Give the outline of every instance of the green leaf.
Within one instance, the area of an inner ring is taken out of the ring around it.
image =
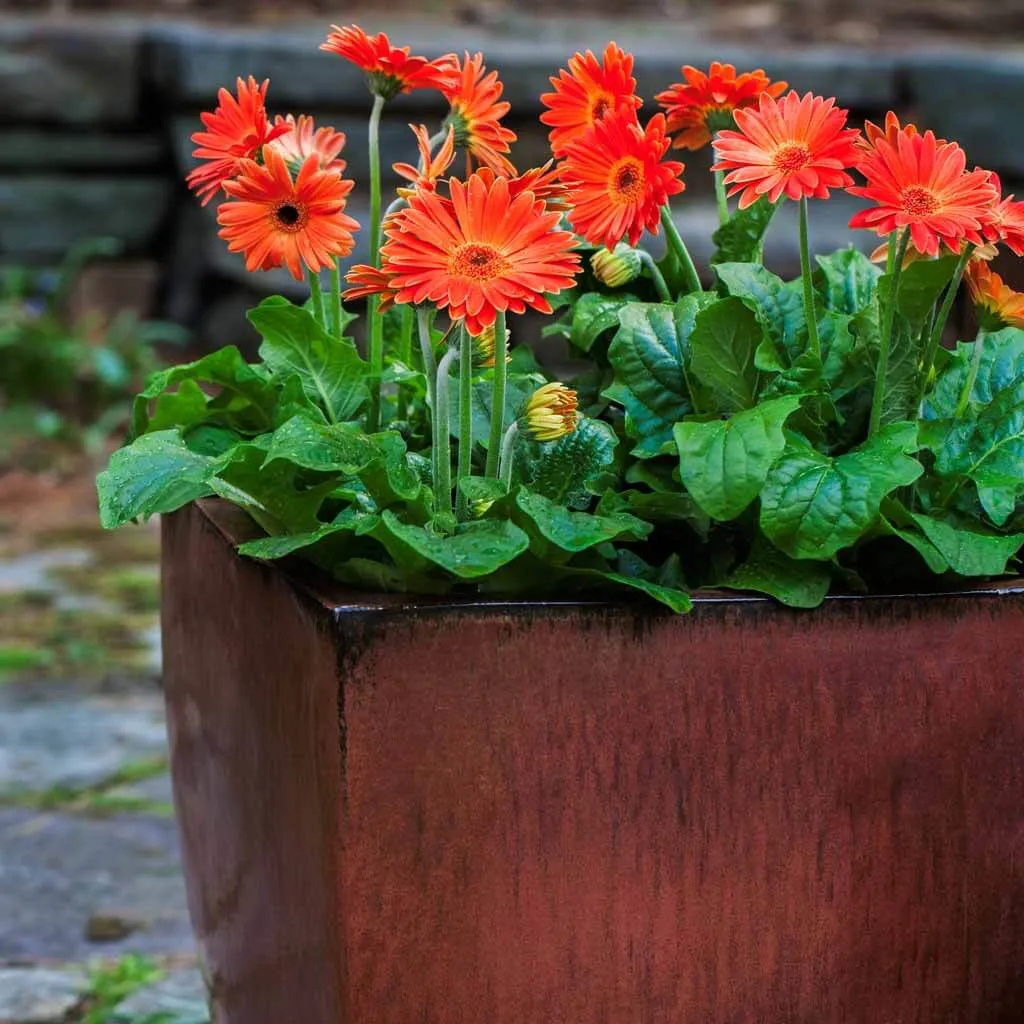
[[[730,413],[751,407],[755,403],[760,375],[754,363],[754,356],[762,338],[762,329],[754,313],[739,298],[726,298],[706,307],[697,313],[690,340],[692,374],[717,398],[719,412]]]
[[[172,512],[194,500],[214,493],[210,481],[220,465],[220,459],[196,453],[187,447],[178,431],[167,430],[145,434],[112,455],[108,467],[96,478],[101,525],[105,528],[113,528],[139,518],[147,519],[152,515]]]
[[[881,431],[857,449],[835,458],[821,454],[799,437],[792,437],[782,455],[770,470],[761,495],[761,528],[769,539],[784,552],[794,558],[825,560],[854,543],[878,518],[881,500],[896,488],[910,484],[919,477],[924,469],[910,454],[918,449],[916,424],[899,422]]]
[[[358,473],[359,478],[379,509],[402,503],[408,504],[420,497],[423,487],[421,476],[415,467],[412,453],[407,452],[405,441],[400,435],[391,431],[370,435],[370,440],[381,454]]]
[[[472,390],[472,421],[474,445],[479,445],[486,449],[489,444],[490,417],[493,400],[493,381],[489,374],[485,379],[474,380]],[[505,397],[505,421],[508,425],[515,420],[531,395],[545,382],[543,377],[532,375],[510,375],[507,379]],[[451,436],[457,439],[461,438],[460,409],[461,398],[457,372],[451,376],[449,383],[449,428]]]
[[[352,419],[359,411],[369,394],[366,381],[369,370],[368,364],[360,357],[353,342],[348,338],[335,339],[322,328],[308,311],[273,296],[248,313],[249,319],[264,339],[259,353],[274,375],[297,374],[307,395],[318,404],[330,423]]]
[[[677,614],[689,612],[692,608],[692,602],[688,594],[678,589],[640,577],[609,570],[573,567],[566,571],[577,577],[589,577],[600,583],[610,583],[642,594],[667,607]]]
[[[1008,560],[1016,555],[1024,543],[1024,534],[1020,533],[1006,535],[996,534],[973,525],[955,525],[949,522],[917,513],[910,513],[910,517],[940,553],[954,572],[964,576],[998,576],[1005,573]]]
[[[614,383],[605,392],[605,396],[623,406],[626,414],[626,431],[637,442],[632,453],[641,458],[653,457],[672,441],[672,430],[675,423],[694,410],[688,385],[686,364],[689,357],[689,342],[699,310],[716,300],[711,295],[685,295],[674,307],[666,304],[630,303],[620,310],[620,327],[610,346],[608,356],[615,373]]]
[[[247,364],[236,346],[228,346],[192,362],[162,370],[150,376],[145,387],[134,400],[132,416],[132,435],[137,437],[147,432],[192,426],[207,421],[219,422],[243,433],[258,433],[271,427],[278,398],[274,386],[258,369]],[[199,387],[200,383],[214,385],[219,391],[210,397]]]
[[[607,423],[585,418],[580,420],[575,431],[556,441],[542,443],[529,440],[517,449],[516,465],[518,479],[536,493],[571,508],[585,507],[590,501],[592,495],[603,493],[607,476],[614,462],[615,450],[618,440],[612,428]]]
[[[828,256],[818,256],[817,261],[824,275],[826,286],[825,296],[827,309],[836,313],[854,315],[871,307],[874,301],[882,271],[858,250],[851,247],[837,251]]]
[[[951,280],[959,260],[957,255],[949,255],[935,260],[927,259],[915,260],[903,268],[899,276],[898,310],[910,323],[912,330],[919,330],[925,317],[930,315],[933,306]],[[877,283],[881,308],[885,309],[892,284],[893,275],[884,274]]]
[[[883,398],[880,422],[882,426],[912,417],[920,380],[919,366],[922,353],[919,334],[913,331],[909,322],[901,315],[896,318],[891,342],[889,361]]]
[[[800,397],[788,396],[763,402],[753,408],[733,415],[730,419],[705,422],[686,421],[675,426],[675,435],[680,457],[680,473],[682,481],[699,506],[712,518],[722,521],[734,520],[754,501],[764,484],[770,468],[786,446],[786,438],[783,429],[786,420],[800,405]]]
[[[831,571],[827,562],[791,558],[768,542],[762,535],[758,534],[746,561],[719,585],[729,589],[755,592],[769,595],[787,606],[799,608],[815,608],[821,604],[828,592],[831,582]]]
[[[882,532],[901,540],[916,551],[930,571],[939,576],[949,570],[949,564],[932,542],[925,537],[902,504],[894,499],[890,498],[882,503],[882,515],[878,523]]]
[[[630,294],[606,294],[591,292],[581,296],[573,305],[571,326],[569,338],[574,346],[584,352],[589,352],[599,337],[607,331],[619,328],[619,312],[629,304],[637,301],[636,297]]]
[[[716,273],[730,295],[741,300],[753,312],[772,340],[787,356],[791,363],[806,349],[808,336],[801,285],[799,281],[787,283],[757,263],[724,263],[716,267]]]
[[[538,534],[548,544],[564,552],[574,553],[614,540],[641,540],[651,532],[652,526],[626,513],[595,515],[572,511],[540,495],[521,487],[515,499],[516,506],[525,516],[534,529],[529,531]],[[534,553],[544,557],[547,553],[547,545],[530,545],[536,548]]]
[[[762,253],[764,236],[778,205],[772,203],[764,196],[744,210],[735,210],[726,224],[719,227],[712,235],[716,250],[711,259],[711,265],[717,265],[728,262],[750,262],[760,260]]]
[[[281,460],[266,464],[269,442],[260,442],[237,446],[210,482],[211,489],[218,495],[243,507],[270,534],[314,531],[320,526],[317,514],[324,500],[337,484],[337,476],[330,476],[325,480],[321,474],[310,474],[291,463]]]
[[[476,579],[490,574],[513,560],[529,548],[529,539],[526,533],[507,520],[484,520],[461,524],[453,535],[441,536],[424,527],[404,523],[390,510],[386,510],[372,535],[381,542],[398,565],[416,570],[432,564],[461,579]]]
[[[280,459],[303,468],[325,472],[337,472],[346,475],[356,475],[382,454],[380,448],[357,427],[350,424],[321,424],[300,415],[292,418],[272,434],[266,461],[267,466]]]
[[[973,415],[992,402],[999,393],[1024,377],[1024,330],[1012,326],[987,335],[972,343],[960,343],[946,368],[939,377],[922,410],[925,419],[950,419],[954,417],[959,398],[968,378],[976,344],[981,346],[977,375],[969,396],[969,408]]]
[[[263,560],[276,560],[301,552],[308,555],[310,549],[328,539],[339,535],[366,534],[372,532],[379,519],[374,513],[358,512],[351,510],[331,523],[325,523],[313,531],[260,538],[241,544],[238,548],[239,554]],[[313,559],[319,563],[321,559]]]

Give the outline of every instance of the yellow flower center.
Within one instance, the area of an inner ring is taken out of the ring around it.
[[[800,170],[807,166],[811,159],[811,155],[807,146],[802,143],[786,143],[779,147],[774,154],[772,162],[776,170],[786,173],[792,173]]]
[[[467,243],[457,248],[449,261],[449,269],[452,274],[478,281],[488,281],[504,275],[509,269],[509,263],[495,246],[477,243]]]
[[[280,230],[290,233],[296,233],[302,230],[308,221],[308,211],[305,205],[292,199],[278,203],[273,209],[272,218],[276,227]]]
[[[927,216],[935,212],[939,205],[938,200],[932,192],[922,186],[910,186],[902,191],[900,198],[903,209],[908,213],[916,217],[922,217]]]
[[[645,190],[645,179],[643,163],[637,157],[627,157],[615,164],[612,169],[609,182],[611,197],[616,203],[637,203],[643,201]]]

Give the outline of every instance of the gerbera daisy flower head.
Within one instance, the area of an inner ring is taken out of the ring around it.
[[[965,275],[966,284],[982,330],[993,331],[1009,326],[1024,328],[1024,294],[1011,289],[998,274],[992,271],[988,263],[982,260],[972,260],[968,265]]]
[[[955,143],[940,142],[930,131],[923,134],[910,134],[904,131],[897,135],[894,144],[886,137],[876,137],[872,150],[860,159],[857,169],[867,180],[866,185],[848,188],[850,193],[871,200],[875,205],[854,215],[850,222],[851,228],[864,228],[885,236],[909,227],[911,242],[918,251],[936,257],[942,244],[955,253],[961,251],[964,240],[979,246],[983,241],[982,232],[998,196],[987,172],[979,169],[967,172],[965,152]]]
[[[560,169],[555,166],[554,161],[550,160],[540,167],[529,169],[521,174],[514,174],[506,177],[510,194],[513,198],[525,191],[532,192],[537,199],[543,199],[551,209],[559,209],[565,207],[566,184],[561,180]],[[491,168],[483,167],[476,172],[489,186],[499,177]]]
[[[554,441],[574,432],[578,424],[578,397],[575,391],[558,382],[552,382],[541,387],[528,399],[521,417],[521,421],[532,438],[542,442]]]
[[[217,218],[221,227],[220,236],[227,241],[230,251],[244,253],[248,271],[286,266],[295,279],[302,280],[304,267],[315,274],[352,251],[358,223],[344,213],[347,197],[354,183],[344,179],[336,171],[322,170],[317,155],[310,155],[294,178],[282,154],[268,146],[263,151],[264,165],[248,160],[237,177],[223,184],[229,198],[219,207]]]
[[[914,124],[902,125],[896,113],[892,111],[887,111],[883,126],[879,126],[868,120],[865,121],[864,136],[858,140],[858,148],[865,152],[872,152],[878,140],[883,139],[893,146],[898,145],[897,141],[900,135],[914,136],[920,133]],[[937,139],[940,144],[947,140]]]
[[[271,125],[266,110],[265,101],[269,80],[258,84],[251,75],[247,81],[237,79],[237,98],[224,88],[219,90],[217,108],[212,112],[204,112],[200,116],[206,130],[192,134],[192,140],[197,146],[192,156],[204,162],[189,174],[187,183],[198,195],[204,206],[219,192],[225,181],[235,176],[246,160],[257,158],[263,146],[289,131],[285,125]]]
[[[407,198],[416,188],[434,191],[438,179],[449,169],[455,157],[454,129],[449,127],[446,138],[436,153],[431,153],[430,134],[425,125],[410,125],[416,139],[420,157],[418,167],[405,163],[395,163],[392,168],[399,176],[412,183],[413,187],[401,186],[396,190],[403,198]]]
[[[793,200],[808,198],[828,199],[831,188],[844,188],[854,182],[845,169],[855,164],[860,156],[856,143],[860,132],[846,127],[848,111],[836,107],[834,99],[790,92],[779,100],[762,92],[757,108],[737,109],[734,114],[738,130],[722,130],[712,142],[718,159],[712,169],[726,171],[725,183],[730,187],[729,195],[739,194],[739,209],[745,209],[765,194],[773,204],[784,195]]]
[[[391,284],[391,277],[385,270],[362,264],[352,266],[345,278],[353,287],[346,290],[342,295],[345,300],[356,300],[374,295],[378,297],[378,310],[382,312],[394,305],[396,293]]]
[[[448,55],[433,61],[419,56],[410,56],[410,47],[393,47],[384,32],[372,37],[356,25],[341,27],[335,25],[319,49],[339,55],[359,67],[366,73],[369,90],[375,95],[389,100],[399,93],[425,88],[439,89],[450,68],[454,55]]]
[[[625,237],[634,246],[645,229],[657,234],[661,210],[670,196],[684,191],[686,185],[679,179],[685,167],[681,162],[662,160],[670,144],[664,114],[656,114],[644,129],[638,124],[632,111],[620,110],[599,120],[580,138],[569,144],[561,170],[562,179],[569,188],[569,199],[572,205],[569,215],[573,228],[588,241],[612,249]]]
[[[275,128],[285,127],[286,131],[270,143],[271,147],[282,155],[294,175],[310,156],[317,156],[321,169],[335,171],[340,174],[344,172],[347,163],[339,156],[346,143],[346,135],[329,127],[316,128],[312,116],[300,115],[297,119],[290,114],[285,117],[277,116],[275,120]]]
[[[986,241],[991,244],[1004,243],[1016,256],[1024,256],[1024,202],[1016,202],[1013,194],[1003,198],[1001,180],[995,172],[989,172],[989,180],[995,191],[997,199],[990,211],[988,221],[983,232]]]
[[[576,53],[568,62],[568,70],[562,69],[557,77],[550,78],[554,91],[540,95],[541,102],[547,108],[540,118],[541,122],[552,127],[549,138],[553,155],[561,157],[569,143],[580,136],[596,121],[622,108],[634,111],[641,107],[643,101],[635,95],[636,81],[632,74],[633,56],[621,50],[614,42],[609,42],[600,60],[588,49],[585,54]]]
[[[499,177],[489,184],[481,174],[474,174],[464,183],[454,178],[449,180],[450,199],[430,191],[418,191],[409,198],[409,206],[397,213],[386,230],[387,240],[381,251],[382,263],[398,302],[429,303],[448,310],[453,320],[463,320],[474,337],[495,323],[498,310],[521,314],[528,306],[544,314],[552,310],[545,296],[571,287],[580,264],[571,233],[557,229],[560,213],[550,210],[528,190],[512,197],[507,179]]]
[[[509,152],[510,144],[516,140],[516,133],[500,124],[501,118],[510,110],[510,103],[500,100],[504,88],[495,71],[486,71],[481,52],[471,56],[467,51],[464,60],[455,59],[441,87],[441,91],[450,104],[450,112],[444,124],[454,130],[456,145],[465,148],[471,157],[501,175],[514,176],[515,169],[505,154]]]
[[[788,82],[772,82],[762,69],[738,74],[734,65],[715,61],[706,73],[688,64],[681,69],[685,82],[675,84],[655,97],[657,101],[666,111],[669,134],[674,137],[673,147],[698,150],[706,146],[718,131],[735,128],[734,110],[754,106],[763,93],[775,99],[787,90]]]

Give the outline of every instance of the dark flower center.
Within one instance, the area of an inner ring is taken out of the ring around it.
[[[611,183],[612,198],[621,203],[630,203],[642,201],[644,194],[644,187],[645,181],[643,167],[639,160],[635,158],[628,158],[621,162],[613,169]]]
[[[300,219],[300,211],[293,205],[289,204],[285,204],[278,208],[277,217],[284,226],[291,227],[296,225]]]
[[[293,200],[281,201],[273,210],[273,218],[275,226],[280,230],[291,233],[296,233],[304,229],[308,221],[308,212],[304,204]]]
[[[458,248],[453,255],[450,264],[451,273],[478,281],[488,281],[500,276],[508,270],[507,262],[499,250],[494,246],[476,243],[468,243]]]

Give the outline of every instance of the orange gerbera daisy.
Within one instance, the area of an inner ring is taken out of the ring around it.
[[[841,188],[854,183],[845,168],[855,164],[860,155],[856,145],[860,132],[846,127],[847,111],[836,107],[834,99],[789,92],[780,101],[762,92],[757,109],[739,109],[734,114],[739,131],[725,130],[720,132],[713,143],[718,160],[712,169],[728,171],[724,182],[731,187],[729,195],[740,194],[739,208],[744,209],[766,194],[774,204],[783,194],[794,200],[811,197],[827,200],[830,188]]]
[[[343,297],[346,301],[364,298],[374,295],[378,296],[378,310],[382,312],[393,305],[397,293],[391,285],[391,276],[387,271],[367,265],[358,264],[352,267],[346,275],[346,280],[354,286],[343,293]]]
[[[1012,194],[1002,199],[1001,180],[995,172],[990,172],[989,179],[996,193],[997,201],[990,211],[989,221],[983,232],[987,241],[992,244],[999,243],[1005,244],[1016,256],[1024,256],[1024,202],[1017,202]]]
[[[579,267],[579,256],[573,252],[574,240],[570,233],[558,229],[559,213],[550,211],[529,191],[512,197],[507,180],[499,177],[491,183],[476,173],[465,182],[449,179],[450,200],[430,191],[416,192],[409,200],[409,207],[398,213],[387,230],[388,240],[382,249],[382,263],[398,302],[431,303],[448,310],[452,319],[464,319],[469,332],[476,336],[495,323],[497,311],[523,312],[527,306],[543,313],[552,311],[544,293],[556,293],[572,286]]]
[[[625,235],[634,246],[645,229],[657,234],[661,209],[672,195],[682,192],[686,187],[679,177],[685,168],[681,162],[661,160],[670,146],[664,114],[655,115],[644,130],[637,122],[633,112],[621,110],[596,122],[585,134],[567,147],[561,174],[569,189],[569,199],[572,205],[569,218],[575,230],[590,242],[612,249]]]
[[[297,119],[290,114],[283,118],[279,114],[275,120],[275,128],[285,127],[286,132],[272,142],[271,147],[282,155],[293,173],[297,173],[311,155],[317,156],[321,169],[335,171],[340,174],[345,170],[346,162],[339,157],[346,141],[346,135],[327,126],[316,130],[313,118],[307,115],[300,115]]]
[[[673,147],[698,150],[708,144],[716,132],[735,127],[734,111],[755,105],[763,93],[777,99],[788,87],[788,83],[781,81],[773,83],[762,69],[737,75],[735,65],[716,62],[711,64],[707,74],[690,65],[681,68],[686,83],[677,83],[656,96],[656,101],[666,110],[669,134],[674,136]]]
[[[319,49],[339,55],[365,71],[370,91],[386,100],[392,98],[400,92],[409,92],[415,89],[430,88],[439,89],[450,70],[454,55],[448,55],[433,61],[417,56],[410,56],[410,47],[393,47],[384,32],[372,37],[356,25],[342,27],[333,25],[325,43]]]
[[[999,275],[992,271],[988,263],[980,260],[971,260],[964,277],[982,329],[992,332],[1008,325],[1024,329],[1024,295],[1008,287]]]
[[[886,113],[884,124],[881,128],[870,121],[865,121],[864,132],[864,137],[858,140],[858,148],[865,152],[872,152],[878,140],[883,139],[895,147],[898,143],[898,139],[900,135],[914,136],[919,134],[917,127],[909,123],[903,127],[898,117],[892,110]],[[938,139],[938,144],[944,144],[946,140]]]
[[[420,157],[419,166],[414,166],[407,163],[395,163],[392,168],[399,176],[413,183],[414,188],[400,187],[396,190],[403,198],[407,198],[416,188],[432,191],[436,189],[436,182],[449,168],[455,157],[454,129],[449,126],[446,138],[435,155],[431,153],[430,136],[428,129],[422,125],[410,125],[416,139]]]
[[[224,183],[229,198],[218,210],[221,237],[228,242],[230,251],[244,253],[248,271],[286,266],[295,279],[302,280],[304,266],[315,273],[332,264],[336,258],[348,255],[354,246],[353,233],[360,225],[344,213],[346,198],[354,184],[336,172],[322,170],[316,155],[307,158],[294,180],[283,156],[269,146],[263,150],[264,166],[248,160],[237,178]]]
[[[883,236],[909,226],[913,245],[920,252],[936,257],[941,243],[958,253],[965,239],[977,245],[982,243],[981,230],[987,223],[998,196],[987,172],[982,170],[967,172],[965,152],[956,144],[939,142],[932,133],[911,134],[904,130],[895,137],[895,145],[886,137],[877,137],[872,150],[860,159],[856,169],[867,179],[867,185],[850,187],[850,193],[873,201],[876,205],[855,215],[850,222],[851,227],[873,230]]]
[[[532,192],[537,199],[542,199],[552,208],[563,208],[566,186],[561,180],[560,171],[550,159],[544,165],[507,178],[510,195],[514,198],[522,192],[527,191]],[[492,169],[484,167],[475,172],[490,186],[498,177]]]
[[[623,107],[633,112],[642,106],[642,100],[635,95],[636,80],[632,75],[633,56],[622,51],[613,41],[607,45],[600,63],[589,49],[585,54],[576,53],[569,61],[568,70],[561,69],[558,77],[549,78],[555,91],[541,95],[540,100],[548,109],[540,117],[541,122],[552,127],[549,137],[552,151],[556,157],[561,157],[569,143],[583,134],[594,122]]]
[[[204,207],[221,188],[224,182],[236,175],[245,160],[256,158],[264,145],[288,132],[287,126],[271,126],[264,106],[269,80],[259,85],[251,75],[247,81],[237,80],[237,100],[226,88],[219,89],[218,106],[213,113],[205,112],[199,116],[208,131],[192,134],[192,140],[197,147],[192,156],[205,162],[188,174],[187,184],[197,193]]]
[[[471,57],[467,51],[464,61],[455,60],[440,90],[452,107],[444,124],[454,129],[456,144],[467,149],[468,153],[482,164],[489,167],[498,174],[510,176],[515,174],[514,167],[504,154],[509,153],[510,143],[516,140],[515,133],[500,124],[500,119],[510,110],[510,103],[500,100],[504,88],[495,71],[486,72],[481,52]]]

